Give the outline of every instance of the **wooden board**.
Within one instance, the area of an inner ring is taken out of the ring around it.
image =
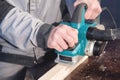
[[[81,58],[78,63],[74,65],[64,64],[60,63],[56,65],[42,76],[37,80],[63,80],[74,70],[79,66],[85,61],[88,59],[88,56],[85,56]]]

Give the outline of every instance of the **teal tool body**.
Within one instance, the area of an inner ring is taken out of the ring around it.
[[[85,22],[84,16],[85,12],[85,10],[83,7],[82,12],[82,16],[81,20],[82,18],[81,22],[78,23],[72,22],[67,23],[69,22],[62,22],[62,24],[68,25],[78,30],[79,34],[78,32],[78,40],[79,38],[78,42],[79,41],[75,48],[70,50],[69,49],[67,50],[62,51],[64,52],[59,52],[57,51],[58,54],[66,56],[71,56],[72,57],[78,55],[84,56],[85,55],[85,51],[84,53],[86,45],[88,41],[86,37],[86,34],[89,26],[90,28],[92,25],[92,27],[96,26],[97,23],[96,22],[94,23],[89,23]]]

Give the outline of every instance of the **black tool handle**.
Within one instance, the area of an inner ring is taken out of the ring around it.
[[[82,14],[84,7],[85,9],[86,4],[82,3],[83,4],[80,4],[76,7],[74,12],[72,16],[71,22],[80,23],[82,19]]]

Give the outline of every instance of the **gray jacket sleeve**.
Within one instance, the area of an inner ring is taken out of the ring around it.
[[[46,24],[40,20],[36,18],[35,18],[28,13],[18,9],[19,8],[13,7],[6,15],[3,19],[0,24],[0,36],[7,41],[18,48],[23,49],[31,48],[35,46],[41,47],[42,48],[46,48],[46,44],[49,34],[53,27],[52,25]]]

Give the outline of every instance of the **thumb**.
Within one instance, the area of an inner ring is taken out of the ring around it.
[[[74,7],[78,6],[77,5],[82,3],[82,1],[83,0],[79,1],[78,0],[74,2]]]

